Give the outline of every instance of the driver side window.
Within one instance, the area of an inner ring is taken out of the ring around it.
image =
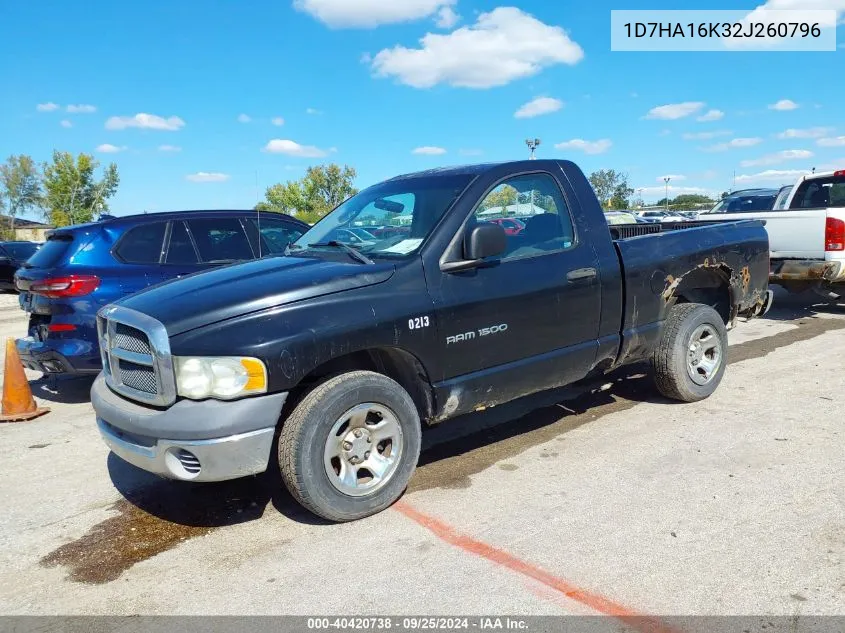
[[[488,193],[477,208],[471,223],[490,222],[501,224],[507,233],[507,247],[501,261],[532,257],[566,250],[574,246],[575,238],[569,209],[555,180],[549,174],[530,174],[509,179],[501,183]]]

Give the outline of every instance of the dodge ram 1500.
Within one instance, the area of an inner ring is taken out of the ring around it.
[[[769,244],[764,226],[758,221],[717,223],[685,229],[683,225],[611,227],[625,238],[614,240],[595,194],[580,169],[568,160],[538,160],[439,169],[397,177],[366,189],[344,202],[290,246],[287,254],[186,277],[141,292],[100,310],[98,321],[103,370],[91,389],[100,432],[113,453],[143,469],[178,480],[217,481],[261,473],[277,458],[282,479],[295,498],[314,513],[336,521],[358,519],[386,508],[402,494],[418,462],[422,427],[537,392],[590,379],[626,364],[650,359],[660,393],[686,403],[708,397],[720,383],[727,364],[727,330],[739,316],[752,318],[768,309]],[[353,245],[337,236],[368,227],[385,237]],[[517,217],[525,228],[510,236],[496,218]],[[404,227],[404,231],[378,232],[384,226]]]

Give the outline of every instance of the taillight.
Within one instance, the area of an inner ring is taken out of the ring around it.
[[[845,251],[845,221],[835,218],[828,217],[826,221],[825,246],[825,251]]]
[[[71,275],[69,276],[45,279],[34,283],[30,286],[30,291],[51,298],[61,298],[85,296],[96,290],[99,285],[100,281],[99,277],[91,275]]]
[[[49,332],[67,332],[76,330],[76,326],[72,324],[49,324],[47,328]]]
[[[834,177],[841,177],[845,176],[845,170],[834,171]]]

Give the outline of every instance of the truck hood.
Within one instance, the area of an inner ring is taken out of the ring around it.
[[[273,257],[216,269],[169,281],[152,287],[119,301],[121,305],[151,316],[164,324],[170,336],[245,314],[328,294],[382,283],[390,278],[395,270],[392,264],[380,263],[365,265],[308,257]]]

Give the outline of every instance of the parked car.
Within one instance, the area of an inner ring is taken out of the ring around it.
[[[100,372],[101,365],[96,328],[96,312],[103,306],[154,284],[231,263],[284,252],[288,244],[306,232],[310,226],[289,216],[251,211],[191,211],[135,215],[55,230],[44,245],[18,271],[15,277],[22,307],[29,315],[28,336],[16,342],[24,366],[41,372],[79,374]]]
[[[519,219],[513,218],[496,218],[488,221],[498,224],[505,230],[506,235],[512,236],[517,235],[523,231],[526,223]]]
[[[815,290],[826,296],[833,292],[836,297],[845,294],[845,170],[807,174],[800,177],[794,185],[776,190],[768,190],[764,197],[772,202],[767,206],[761,202],[753,208],[743,205],[742,211],[736,212],[722,208],[711,210],[706,217],[725,219],[751,218],[764,220],[769,237],[771,252],[771,282],[794,292]]]
[[[631,213],[623,212],[616,212],[613,211],[604,213],[605,219],[608,225],[612,225],[637,224],[637,217]]]
[[[731,193],[710,209],[702,212],[700,215],[747,213],[757,211],[766,211],[772,209],[779,192],[777,189],[760,188],[756,189],[739,190]]]
[[[783,210],[787,208],[787,204],[791,193],[795,185],[788,185],[783,187],[779,190],[775,201],[773,205],[773,210]]]
[[[667,215],[667,212],[663,210],[641,210],[636,213],[637,217],[644,219],[651,222],[660,222],[664,219],[662,218]]]
[[[105,369],[92,386],[91,396],[101,434],[113,453],[145,470],[179,480],[218,481],[262,472],[278,456],[282,479],[297,500],[318,515],[336,521],[354,520],[383,510],[401,496],[418,462],[422,422],[435,423],[604,373],[621,365],[652,359],[659,390],[674,400],[695,401],[708,397],[719,385],[727,366],[727,329],[739,315],[751,317],[767,309],[768,238],[760,222],[725,223],[686,229],[676,226],[652,236],[655,226],[631,225],[638,237],[613,241],[598,199],[583,172],[568,160],[534,160],[441,169],[402,176],[365,189],[331,212],[291,246],[289,257],[243,263],[148,289],[102,309],[98,317]],[[329,234],[359,217],[390,216],[388,201],[413,200],[402,213],[412,216],[410,233],[357,251],[352,245],[325,241]],[[499,196],[506,187],[546,204],[515,237],[482,216],[487,196]]]
[[[0,242],[0,290],[16,290],[14,282],[14,274],[38,249],[40,245],[38,243],[25,241],[13,241],[9,242]]]

